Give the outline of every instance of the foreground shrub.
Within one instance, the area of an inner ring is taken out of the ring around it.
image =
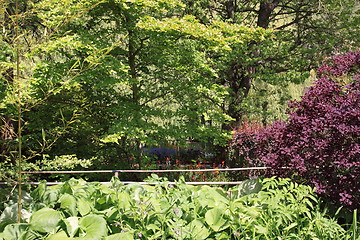
[[[147,186],[136,184],[124,185],[118,179],[114,178],[111,184],[90,183],[80,180],[73,179],[61,185],[47,187],[44,183],[31,193],[32,199],[28,199],[23,210],[23,223],[16,223],[16,204],[8,205],[0,218],[0,239],[7,240],[47,239],[51,240],[86,239],[106,240],[119,239],[125,240],[138,239],[274,239],[357,239],[359,230],[354,221],[353,226],[340,226],[335,220],[328,217],[324,211],[319,211],[317,198],[311,187],[294,183],[287,179],[254,179],[245,181],[240,185],[226,190],[218,187],[186,185],[183,180],[170,184],[154,175],[148,182],[157,182],[156,186]]]
[[[310,184],[315,187],[317,192],[337,202],[354,209],[359,208],[360,202],[360,94],[360,50],[335,57],[322,65],[318,70],[318,78],[312,87],[308,88],[301,100],[290,104],[289,120],[285,121],[279,121],[264,129],[249,135],[235,134],[233,144],[248,162],[252,165],[262,164],[273,168],[270,174],[285,177],[290,177]]]

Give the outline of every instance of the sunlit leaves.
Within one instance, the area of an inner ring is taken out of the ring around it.
[[[102,217],[98,215],[92,214],[90,214],[80,219],[79,224],[80,229],[84,232],[84,236],[85,238],[94,239],[100,239],[105,236],[107,236],[107,231],[108,233],[106,220]]]
[[[42,0],[35,4],[40,7],[42,11],[38,13],[39,17],[43,19],[43,24],[50,29],[58,29],[63,25],[75,19],[79,19],[79,16],[87,13],[88,11],[104,1],[100,0],[83,0],[79,1],[69,0],[60,1],[54,0]]]
[[[187,15],[180,18],[175,17],[159,20],[149,16],[142,18],[137,25],[142,28],[162,32],[167,32],[171,34],[175,34],[181,37],[191,37],[200,39],[206,42],[215,49],[220,48],[228,50],[231,50],[232,44],[243,44],[248,41],[252,40],[257,41],[265,40],[265,38],[270,32],[263,29],[254,29],[235,24],[231,24],[224,22],[216,21],[211,24],[207,25],[200,23],[200,21],[191,15]]]
[[[192,186],[185,184],[183,180],[179,180],[174,184],[170,184],[166,179],[153,175],[148,181],[157,184],[153,186],[134,184],[124,185],[116,178],[112,179],[112,184],[87,183],[83,181],[73,179],[61,185],[48,187],[47,192],[55,191],[57,196],[56,201],[60,202],[69,197],[79,197],[77,190],[82,189],[82,198],[95,203],[94,208],[84,216],[79,215],[80,209],[75,216],[68,217],[69,211],[62,204],[56,206],[52,209],[47,207],[49,200],[36,194],[32,194],[34,198],[32,204],[25,206],[32,214],[30,223],[14,224],[6,223],[4,231],[0,235],[0,239],[40,239],[44,236],[48,239],[158,239],[166,238],[183,239],[261,239],[265,237],[269,239],[274,239],[279,236],[289,238],[300,235],[305,238],[333,239],[351,236],[339,224],[329,218],[315,207],[318,201],[311,187],[293,183],[290,179],[255,179],[246,181],[243,185],[232,187],[226,190],[217,187],[201,186]],[[73,194],[69,194],[69,189],[73,189]],[[42,192],[44,186],[40,186]]]
[[[44,232],[54,232],[56,227],[58,224],[61,218],[60,212],[57,211],[53,209],[48,208],[44,208],[32,214],[32,215],[30,219],[30,228],[35,231]]]

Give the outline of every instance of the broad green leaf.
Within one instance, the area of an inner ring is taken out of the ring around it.
[[[60,185],[57,185],[47,189],[43,196],[43,201],[44,203],[49,205],[54,204],[57,202],[60,194],[60,189],[61,191]]]
[[[70,237],[74,237],[74,236],[79,228],[79,221],[78,217],[70,217],[68,218],[63,220],[66,226],[66,230],[68,234]]]
[[[130,186],[129,184],[129,186],[132,190],[133,191],[132,195],[134,200],[137,201],[141,201],[141,196],[144,191],[144,187],[140,185],[134,184]]]
[[[241,196],[247,195],[252,193],[256,193],[260,191],[262,187],[262,185],[259,181],[259,180],[255,178],[256,179],[251,179],[243,181],[238,187],[238,197],[243,197]]]
[[[77,216],[78,211],[77,210],[77,203],[76,198],[69,194],[63,194],[59,200],[60,204],[60,208],[64,209],[67,212],[72,216]]]
[[[85,235],[84,237],[87,239],[92,239],[96,240],[100,239],[105,236],[107,236],[107,224],[104,218],[100,216],[91,214],[81,218],[79,224]]]
[[[191,239],[202,240],[202,239],[206,239],[210,234],[209,230],[206,227],[201,221],[195,219],[188,225],[191,232]]]
[[[249,206],[243,209],[244,213],[247,213],[245,214],[254,218],[256,218],[261,212],[259,208],[255,206]]]
[[[1,214],[0,219],[0,232],[4,226],[5,227],[7,224],[16,223],[17,221],[17,212],[18,206],[17,208],[17,203],[6,207]]]
[[[55,234],[50,235],[47,239],[46,237],[46,240],[69,240],[73,238],[68,237],[65,231],[61,231]]]
[[[198,199],[197,199],[201,206],[204,207],[216,207],[216,204],[214,199],[210,196],[204,195],[200,195]]]
[[[31,192],[31,196],[35,199],[33,200],[40,200],[42,199],[44,194],[45,194],[47,187],[45,181],[42,181],[35,190]]]
[[[53,232],[61,219],[61,214],[57,211],[53,209],[48,208],[44,208],[32,214],[31,218],[30,219],[30,227],[32,230],[47,233]]]
[[[171,209],[171,204],[164,198],[165,199],[161,199],[157,202],[159,202],[160,212],[165,213],[167,212],[170,207]]]
[[[19,240],[21,236],[27,228],[28,226],[28,224],[10,224],[6,226],[4,230],[1,234],[0,236],[5,240]]]
[[[124,233],[119,233],[115,234],[105,237],[105,240],[134,240],[133,234],[130,232],[122,232]]]
[[[209,186],[203,186],[199,192],[199,196],[198,200],[202,207],[211,207],[209,208],[220,207],[225,208],[228,202],[228,200],[226,197],[226,195],[222,189],[213,188]]]
[[[1,214],[0,219],[0,231],[8,224],[15,223],[17,222],[17,218],[18,204],[16,203],[9,206],[7,206]],[[28,222],[30,218],[31,214],[30,212],[25,209],[22,209],[21,212],[21,216],[22,222]]]
[[[131,199],[130,195],[126,192],[119,192],[117,193],[118,207],[121,209],[125,209],[123,210],[129,209],[131,205],[130,206]]]
[[[70,184],[72,179],[64,183],[61,187],[61,193],[65,194],[67,193],[73,195],[73,190]]]
[[[208,225],[215,231],[218,232],[223,230],[229,227],[229,224],[227,220],[223,218],[223,212],[221,209],[217,208],[213,208],[213,209],[208,210],[205,215],[205,220]]]
[[[92,209],[92,204],[93,206],[91,199],[86,199],[81,197],[77,199],[77,209],[82,217],[83,216],[84,216],[90,213]]]

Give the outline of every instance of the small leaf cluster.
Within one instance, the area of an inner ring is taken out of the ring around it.
[[[284,239],[310,239],[349,239],[353,235],[318,209],[318,201],[311,187],[294,183],[287,179],[270,178],[261,180],[257,179],[246,180],[239,185],[228,189],[206,186],[189,186],[181,179],[171,185],[166,179],[154,175],[146,181],[155,184],[154,186],[134,184],[125,185],[117,178],[113,178],[111,183],[107,185],[94,182],[72,179],[60,185],[48,186],[44,183],[39,186],[31,194],[32,199],[24,204],[23,215],[23,223],[16,223],[12,216],[16,216],[16,204],[7,206],[0,217],[0,239],[6,240],[19,239],[98,239],[199,239],[274,239],[280,236]]]
[[[312,87],[308,88],[301,100],[290,103],[289,119],[285,121],[278,121],[260,131],[245,135],[238,132],[234,137],[233,144],[250,164],[262,164],[272,168],[271,174],[286,177],[291,177],[300,181],[308,183],[315,187],[317,192],[334,201],[354,209],[360,207],[360,150],[359,146],[360,134],[360,104],[359,100],[360,92],[360,51],[355,51],[329,59],[318,70],[318,78]]]

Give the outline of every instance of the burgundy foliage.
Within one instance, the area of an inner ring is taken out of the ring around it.
[[[324,196],[351,208],[359,208],[360,202],[360,104],[360,51],[355,51],[329,59],[317,71],[318,77],[313,86],[308,89],[300,101],[290,102],[289,120],[285,121],[278,121],[267,127],[251,134],[238,131],[234,136],[232,144],[252,166],[266,165],[272,168],[269,174],[284,177],[291,177],[299,181],[306,182],[316,187],[316,191]]]

